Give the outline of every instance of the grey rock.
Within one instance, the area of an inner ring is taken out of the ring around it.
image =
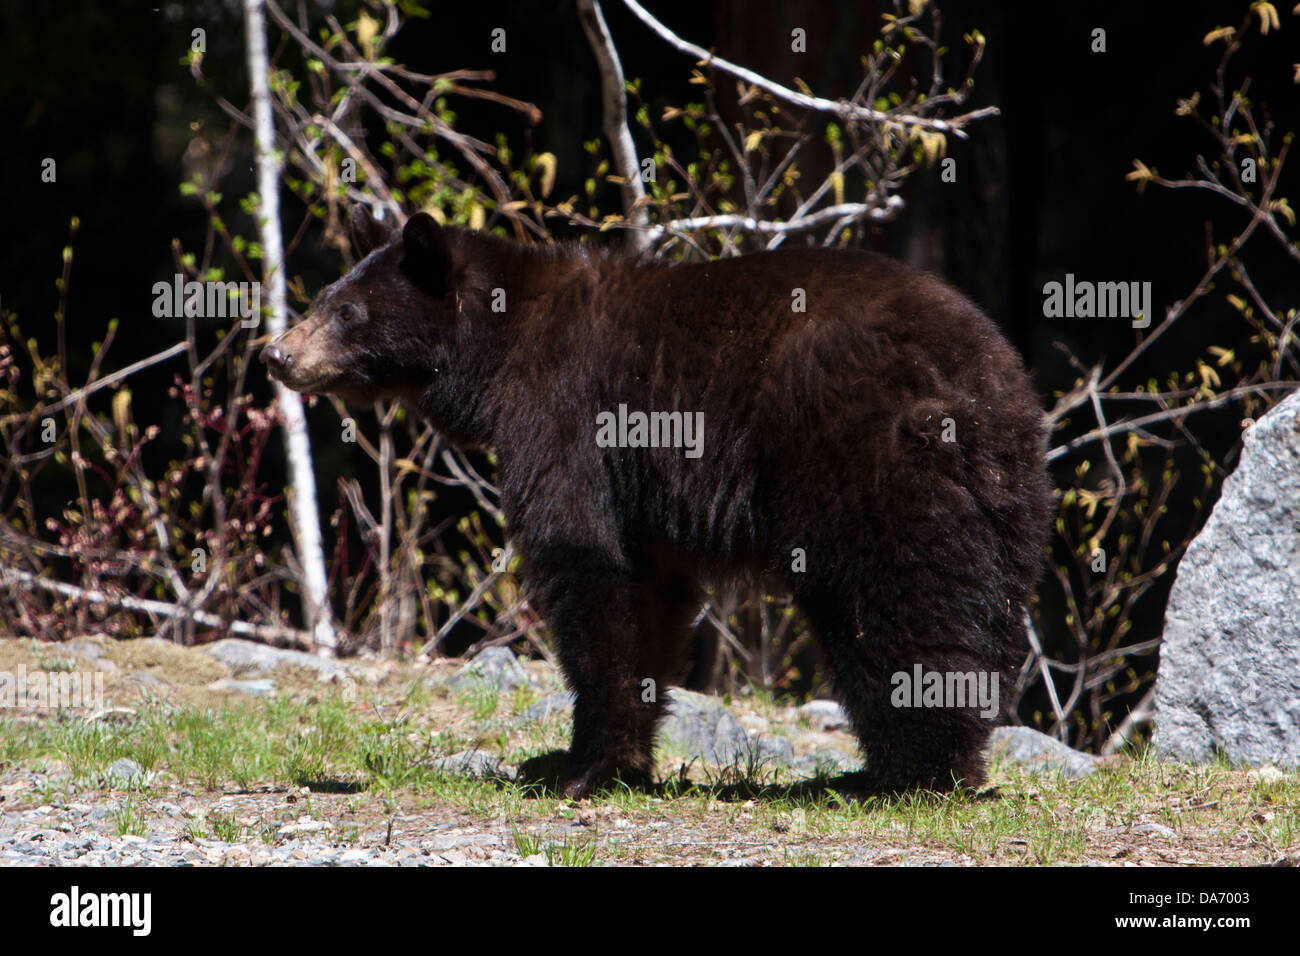
[[[1221,751],[1233,764],[1270,764],[1300,768],[1300,567],[1300,394],[1297,390],[1246,430],[1240,464],[1226,482],[1210,517],[1181,560],[1166,610],[1161,656],[1155,688],[1154,751],[1163,758],[1203,763]]]
[[[1171,827],[1156,823],[1135,824],[1132,828],[1133,833],[1148,833],[1172,841],[1178,841],[1178,834]]]
[[[787,737],[771,734],[761,734],[749,740],[749,752],[753,761],[761,767],[772,767],[776,766],[787,768],[792,767],[796,759],[792,742]]]
[[[146,773],[141,766],[133,760],[126,758],[121,758],[110,765],[105,771],[103,775],[105,783],[111,786],[130,786],[143,781]]]
[[[170,685],[167,681],[158,675],[151,672],[138,672],[130,675],[131,680],[143,686],[155,688],[164,688]]]
[[[804,776],[813,777],[820,775],[833,776],[854,771],[859,769],[859,761],[853,757],[831,748],[820,748],[795,762],[793,769]]]
[[[750,714],[740,714],[737,719],[749,734],[753,737],[771,732],[772,722],[767,718],[760,715],[750,713]]]
[[[276,830],[276,838],[282,840],[290,839],[306,834],[317,833],[333,829],[333,823],[326,821],[307,819],[301,819],[295,822],[285,823]]]
[[[577,697],[571,692],[565,691],[549,695],[526,709],[522,712],[521,717],[526,720],[540,720],[572,710]]]
[[[1095,772],[1101,758],[1075,750],[1067,745],[1032,728],[1015,726],[994,728],[987,751],[991,758],[1006,760],[1033,774],[1048,772],[1058,772],[1069,778],[1080,778]]]
[[[106,658],[106,648],[101,641],[90,638],[78,638],[73,640],[60,643],[57,649],[62,652],[69,653],[88,661],[97,661]]]
[[[480,751],[464,751],[433,762],[433,766],[449,775],[468,776],[481,779],[492,777],[514,777],[518,769],[503,762],[499,757]]]
[[[228,691],[254,697],[270,697],[275,695],[277,687],[274,679],[257,679],[241,680],[222,678],[207,685],[209,690],[222,691]]]
[[[511,650],[505,647],[491,647],[477,655],[446,682],[452,689],[465,690],[486,685],[501,691],[514,689],[529,684],[528,675]]]
[[[316,671],[321,674],[330,675],[344,672],[345,668],[336,661],[305,652],[278,648],[234,638],[228,638],[201,646],[202,651],[229,667],[235,677],[261,677],[269,675],[282,666],[297,666]]]
[[[672,689],[668,694],[666,714],[659,726],[659,740],[675,753],[688,759],[697,758],[719,765],[732,765],[743,759],[749,753],[749,739],[740,723],[716,700],[708,696],[679,689]]]
[[[301,651],[274,647],[250,641],[229,638],[201,646],[203,651],[228,667],[235,678],[258,678],[270,676],[279,668],[295,666],[316,672],[318,681],[345,684],[350,678],[369,684],[379,684],[388,676],[385,669],[348,661],[340,661]]]
[[[838,702],[826,699],[816,699],[805,704],[798,708],[799,715],[807,719],[811,728],[818,731],[828,731],[845,729],[849,728],[849,721],[846,713]]]
[[[105,646],[98,640],[87,638],[78,638],[71,641],[59,643],[55,649],[61,653],[67,653],[93,665],[95,670],[105,673],[119,672],[119,667],[106,656],[107,652]]]
[[[497,846],[502,845],[502,838],[494,834],[484,833],[473,833],[471,834],[458,834],[440,835],[422,842],[422,846],[435,851],[441,851],[466,846]]]

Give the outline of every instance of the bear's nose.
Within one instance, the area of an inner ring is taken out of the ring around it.
[[[270,367],[271,371],[277,373],[282,371],[292,362],[292,355],[279,345],[272,343],[264,347],[261,353],[261,361]]]

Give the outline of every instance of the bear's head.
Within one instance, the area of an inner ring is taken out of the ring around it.
[[[356,205],[350,215],[350,232],[362,260],[348,274],[319,293],[307,318],[266,345],[260,354],[271,375],[295,391],[333,394],[354,402],[417,397],[451,347],[457,324],[457,298],[453,290],[458,270],[446,233],[426,212],[413,215],[399,233],[374,219],[364,205]]]

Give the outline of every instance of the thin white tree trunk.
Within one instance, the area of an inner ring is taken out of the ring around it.
[[[621,191],[624,213],[631,228],[625,240],[629,248],[639,252],[649,248],[652,237],[645,231],[649,223],[649,215],[644,203],[645,193],[635,148],[627,123],[625,79],[618,53],[607,27],[598,0],[578,0],[578,9],[581,23],[601,72],[603,109],[603,128],[612,150],[615,168],[622,180]]]
[[[290,518],[296,534],[305,617],[319,654],[333,657],[337,642],[327,598],[327,579],[310,446],[302,403],[298,394],[275,381],[275,390],[283,417],[286,452],[290,467]],[[265,282],[269,307],[268,327],[272,335],[279,335],[286,327],[286,290],[279,216],[279,162],[276,158],[262,0],[244,0],[246,19],[246,40],[258,168],[259,217]]]

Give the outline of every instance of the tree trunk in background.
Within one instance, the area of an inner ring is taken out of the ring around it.
[[[290,468],[290,519],[294,529],[302,578],[300,585],[307,627],[311,631],[318,653],[333,657],[337,642],[327,598],[327,579],[311,453],[303,407],[299,395],[277,382],[273,383],[283,417],[286,453]],[[263,250],[264,281],[269,307],[268,325],[271,335],[278,335],[286,329],[285,284],[279,214],[279,164],[276,158],[262,0],[245,0],[247,54],[258,166],[260,237]]]

